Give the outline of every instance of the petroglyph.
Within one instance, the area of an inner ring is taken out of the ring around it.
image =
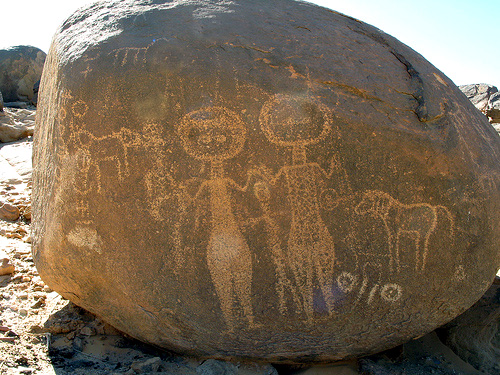
[[[353,291],[358,281],[358,276],[352,274],[348,272],[344,271],[337,278],[337,283],[340,289],[345,293],[349,293]]]
[[[260,181],[254,184],[254,193],[261,205],[262,213],[262,219],[266,226],[268,244],[276,270],[277,283],[276,287],[279,300],[279,309],[281,314],[286,314],[286,298],[287,292],[291,295],[292,299],[296,306],[300,306],[301,303],[300,298],[295,288],[290,281],[287,275],[287,260],[280,244],[280,231],[277,223],[273,218],[273,214],[270,207],[270,189],[267,183]]]
[[[385,284],[382,288],[380,294],[382,298],[383,299],[388,302],[395,302],[399,300],[401,298],[402,294],[402,288],[400,285],[392,283],[388,283],[390,284]]]
[[[143,65],[147,59],[145,59],[148,47],[144,48],[132,48],[124,48],[118,49],[110,53],[114,56],[114,66],[123,66],[128,63],[135,65],[142,63]]]
[[[335,264],[334,241],[321,217],[320,210],[321,204],[319,200],[324,179],[331,176],[318,164],[307,161],[306,147],[322,141],[331,130],[329,119],[329,109],[306,94],[294,96],[277,94],[263,106],[259,119],[262,130],[269,141],[276,145],[292,148],[292,165],[283,166],[276,175],[269,180],[269,184],[276,185],[283,178],[287,187],[287,193],[292,216],[288,242],[288,264],[294,276],[294,283],[302,298],[301,309],[306,316],[308,321],[312,321],[314,312],[313,299],[315,278],[319,285],[329,313],[334,314],[334,299],[332,288],[334,281],[333,269]]]
[[[86,169],[87,173],[93,167],[97,176],[97,192],[100,192],[102,175],[101,170],[101,164],[104,162],[112,162],[111,164],[116,166],[116,176],[119,181],[123,181],[125,177],[129,175],[129,165],[128,152],[130,147],[139,147],[143,145],[142,139],[142,135],[127,128],[122,128],[118,131],[104,136],[96,136],[90,132],[82,129],[72,131],[70,137],[72,146],[77,148],[82,153],[87,155],[86,161],[87,165]]]
[[[149,49],[157,42],[167,40],[163,38],[157,39],[152,39],[151,43],[145,47],[127,47],[116,49],[108,54],[113,57],[113,64],[115,67],[120,66],[130,65],[136,67],[143,66],[146,62],[146,57]],[[165,61],[167,58],[165,56]]]
[[[101,247],[102,249],[103,243],[102,239],[96,230],[92,228],[82,227],[76,227],[69,232],[67,236],[68,242],[75,246],[83,248],[87,248],[96,252],[102,254]]]
[[[359,286],[359,288],[355,301],[356,306],[362,301],[366,301],[366,305],[371,305],[378,297],[387,302],[395,302],[401,298],[402,294],[402,288],[398,284],[392,283],[382,283],[382,265],[370,262],[366,262],[363,267],[362,275],[358,275],[345,271],[342,272],[337,278],[337,284],[340,290],[347,295],[356,291]]]
[[[360,278],[361,282],[359,290],[356,299],[356,303],[360,303],[365,296],[367,299],[367,303],[371,304],[380,288],[382,277],[382,265],[378,262],[370,261],[365,263],[362,267],[361,277]]]
[[[383,223],[388,239],[390,262],[389,264],[391,271],[400,271],[399,256],[400,258],[400,240],[403,235],[414,240],[416,256],[415,259],[415,269],[418,271],[423,271],[426,265],[428,254],[430,237],[436,229],[438,222],[439,212],[442,212],[449,222],[449,232],[450,238],[453,238],[454,226],[454,218],[446,207],[437,205],[435,206],[425,203],[409,204],[404,204],[393,198],[385,192],[373,190],[365,192],[361,201],[355,208],[355,212],[360,215],[368,214],[369,213],[380,218]]]
[[[178,133],[185,151],[191,156],[199,160],[210,162],[211,172],[210,179],[203,181],[193,200],[199,199],[204,191],[208,192],[210,204],[211,224],[209,239],[207,249],[207,263],[221,306],[222,312],[229,330],[234,331],[236,323],[236,314],[235,309],[239,303],[251,327],[255,324],[251,302],[252,262],[251,253],[247,242],[234,215],[231,200],[230,189],[246,191],[247,187],[241,187],[231,179],[225,176],[223,161],[237,155],[242,149],[245,143],[246,129],[239,116],[231,110],[221,107],[205,107],[185,115],[178,128]]]
[[[71,110],[73,115],[78,118],[81,118],[85,116],[88,110],[88,106],[84,101],[80,100],[78,100],[71,106]]]
[[[453,276],[453,278],[457,281],[461,281],[465,280],[466,276],[465,270],[463,265],[458,265]]]

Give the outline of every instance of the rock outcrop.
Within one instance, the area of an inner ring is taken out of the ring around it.
[[[489,120],[493,123],[500,124],[500,92],[497,92],[492,95],[487,109],[485,114],[491,119]]]
[[[135,338],[184,353],[213,358],[256,358],[273,362],[321,362],[359,356],[389,348],[433,330],[470,307],[490,285],[499,266],[500,137],[453,83],[417,53],[381,31],[344,15],[306,3],[293,1],[146,1],[124,2],[116,0],[81,9],[65,22],[55,36],[41,82],[34,146],[33,203],[33,256],[42,279],[56,291]]]
[[[3,113],[0,114],[0,142],[4,143],[7,142],[11,142],[28,137],[33,135],[35,116],[35,111],[27,109],[6,108]]]
[[[465,85],[459,86],[460,89],[475,106],[488,117],[491,123],[500,123],[500,93],[497,87],[489,84],[471,84],[469,85]]]
[[[46,55],[43,51],[35,47],[27,46],[17,46],[8,49],[0,50],[0,90],[3,94],[4,102],[24,102],[31,103],[34,96],[34,85],[40,79],[42,72]]]
[[[497,277],[494,283],[484,296],[471,308],[438,331],[441,338],[452,350],[466,362],[470,364],[480,371],[487,374],[500,374],[500,278]]]

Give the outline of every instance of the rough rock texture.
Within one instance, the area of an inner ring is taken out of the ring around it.
[[[6,108],[3,113],[0,114],[0,142],[11,142],[28,137],[33,135],[35,116],[34,110],[24,109]]]
[[[429,332],[470,307],[488,288],[499,266],[500,137],[452,82],[411,49],[371,26],[323,8],[296,1],[148,1],[98,3],[71,16],[56,34],[42,77],[34,143],[33,256],[43,280],[56,291],[138,339],[181,352],[216,358],[258,358],[275,362],[328,361],[380,351]]]
[[[33,99],[34,93],[33,89],[36,82],[40,79],[42,72],[46,55],[43,51],[35,47],[27,46],[16,46],[8,49],[0,50],[0,91],[2,91],[4,102],[19,102],[17,101],[29,102]]]
[[[460,89],[476,107],[488,117],[491,123],[500,123],[500,94],[497,87],[489,84],[472,84],[470,85],[465,85],[459,86]]]
[[[2,220],[15,221],[19,218],[20,214],[20,212],[19,208],[13,205],[6,202],[1,202],[0,200],[0,219]]]
[[[493,285],[475,305],[441,329],[439,331],[439,335],[446,344],[465,361],[486,374],[500,374],[500,278],[497,277]]]
[[[500,123],[500,92],[497,92],[492,95],[487,109],[486,112],[487,116],[490,118],[492,123]]]

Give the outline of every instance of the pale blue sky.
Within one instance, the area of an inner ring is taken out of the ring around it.
[[[313,0],[312,2],[351,16],[377,27],[408,45],[425,57],[458,85],[472,83],[490,83],[500,88],[500,0],[420,0],[416,1],[402,0]],[[24,0],[20,2],[9,0],[1,0],[2,18],[0,40],[0,48],[24,44],[36,46],[47,52],[52,37],[58,25],[80,6],[94,1],[92,0]]]

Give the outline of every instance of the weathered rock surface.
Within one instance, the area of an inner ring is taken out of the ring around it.
[[[492,95],[490,99],[488,107],[486,111],[487,116],[489,117],[492,123],[500,123],[500,92],[497,92]]]
[[[0,142],[4,143],[16,141],[33,135],[35,116],[34,110],[24,109],[6,108],[3,113],[0,114]]]
[[[277,362],[321,362],[362,355],[395,346],[434,329],[470,307],[486,291],[499,266],[500,139],[493,128],[452,82],[415,52],[375,28],[329,10],[296,1],[210,1],[152,2],[143,0],[129,3],[118,1],[98,3],[71,16],[56,34],[41,81],[34,149],[33,241],[35,262],[44,281],[56,291],[138,339],[181,352],[216,358],[256,358]]]
[[[500,278],[497,277],[493,285],[477,303],[471,308],[438,331],[441,338],[451,349],[465,361],[486,374],[500,374]]]
[[[470,85],[465,85],[459,86],[460,89],[476,107],[488,117],[491,123],[500,123],[500,94],[497,87],[489,84],[472,84]]]
[[[42,72],[46,55],[43,51],[35,47],[27,46],[18,46],[7,49],[0,50],[0,90],[3,95],[4,102],[31,102],[34,96],[34,85],[40,79]]]
[[[13,205],[6,202],[1,202],[0,200],[0,219],[2,220],[15,221],[19,218],[20,214],[19,208]]]

